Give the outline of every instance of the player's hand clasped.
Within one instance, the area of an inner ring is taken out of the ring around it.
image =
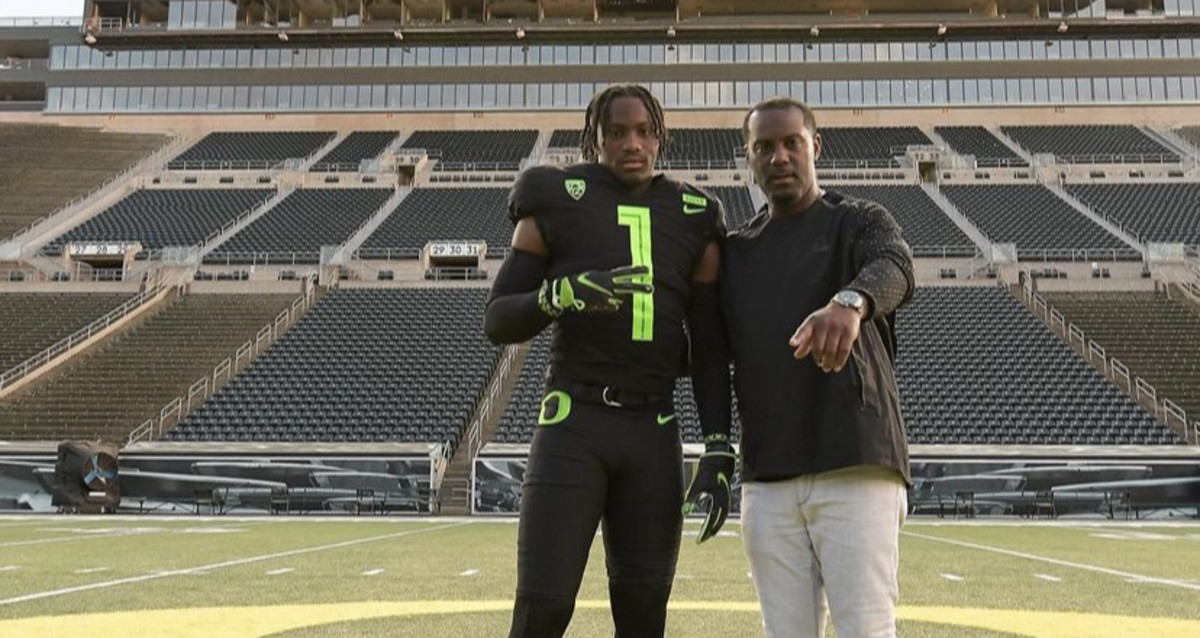
[[[653,293],[653,285],[649,283],[650,267],[642,265],[634,266],[624,266],[605,271],[587,271],[545,281],[539,293],[539,304],[544,312],[556,318],[566,312],[588,313],[597,312],[612,312],[618,310],[627,298],[637,293]]]
[[[698,508],[708,507],[708,513],[697,536],[697,543],[701,543],[716,535],[723,525],[729,512],[731,499],[730,486],[736,463],[736,456],[727,440],[723,439],[706,442],[706,454],[700,458],[695,475],[687,493],[682,510],[684,516],[689,515]]]
[[[826,372],[840,372],[847,362],[853,346],[859,335],[861,318],[856,310],[832,302],[807,317],[790,339],[789,344],[794,350],[794,359],[801,360],[812,354],[814,364]]]

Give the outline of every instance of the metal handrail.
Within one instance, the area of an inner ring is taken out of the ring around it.
[[[1086,337],[1084,331],[1074,324],[1066,321],[1065,315],[1050,305],[1043,296],[1033,291],[1031,278],[1027,278],[1021,288],[1023,299],[1039,318],[1046,322],[1050,329],[1066,339],[1072,347],[1079,341],[1079,351],[1091,364],[1096,365],[1095,357],[1099,357],[1099,368],[1109,380],[1119,387],[1122,380],[1124,389],[1136,401],[1145,405],[1143,398],[1149,399],[1155,418],[1161,418],[1169,428],[1171,416],[1181,422],[1185,442],[1200,444],[1200,429],[1193,432],[1192,441],[1188,441],[1187,412],[1166,397],[1160,399],[1157,389],[1143,378],[1132,376],[1127,366],[1114,357],[1108,356],[1105,348],[1097,342]]]
[[[145,164],[156,162],[159,156],[163,155],[182,139],[182,137],[177,137],[169,140],[149,155],[124,169],[119,173],[111,177],[87,193],[76,198],[50,212],[38,218],[14,234],[10,239],[14,241],[31,232],[36,226],[62,212],[92,198],[115,183],[123,181],[132,174],[140,171]]]
[[[1054,155],[1056,162],[1066,164],[1131,164],[1152,163],[1156,164],[1177,163],[1182,159],[1179,155],[1171,153],[1112,153],[1108,154],[1074,154]]]
[[[278,198],[281,194],[285,197],[291,194],[296,189],[293,187],[282,187],[275,190],[275,193],[262,202],[240,213],[234,218],[193,246],[203,252],[205,247],[227,232],[235,226],[249,217],[256,211],[265,206],[273,199]]]
[[[276,318],[259,329],[255,337],[243,343],[234,353],[214,366],[213,371],[192,384],[186,393],[174,398],[161,409],[157,418],[148,419],[131,431],[126,442],[126,446],[145,440],[161,437],[168,420],[172,415],[176,416],[174,423],[178,423],[206,401],[265,350],[264,339],[267,347],[277,339],[282,331],[295,323],[304,311],[310,308],[316,296],[316,285],[307,285],[304,293],[295,299],[290,307],[281,311]]]
[[[35,27],[58,26],[82,26],[84,22],[82,17],[44,16],[37,17],[16,17],[0,18],[0,27]]]
[[[124,302],[98,319],[15,366],[0,376],[0,391],[47,364],[56,357],[85,341],[122,318],[128,315],[162,292],[168,286],[160,280],[153,288],[144,291]]]

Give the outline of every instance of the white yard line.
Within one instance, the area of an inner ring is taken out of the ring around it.
[[[152,533],[162,533],[162,530],[153,532],[118,532],[107,534],[83,535],[77,535],[45,539],[39,539],[2,543],[0,543],[0,548],[5,547],[13,547],[78,541],[129,536],[140,536]]]
[[[1050,582],[1061,582],[1061,578],[1052,575],[1044,574],[1034,574],[1035,578]]]
[[[19,566],[11,565],[5,566],[0,566],[0,572],[16,571],[22,568]]]
[[[465,570],[459,574],[459,576],[466,577],[474,576],[479,574],[479,570],[474,568]]]
[[[386,570],[383,569],[373,569],[362,572],[362,575],[367,576],[375,576],[381,574]]]
[[[280,568],[282,569],[271,570],[266,572],[266,575],[273,576],[285,574],[290,573],[296,570],[293,568]]]
[[[97,573],[105,571],[109,569],[108,567],[96,567],[90,568],[76,570],[72,573],[77,574],[88,574]]]
[[[469,521],[387,534],[323,545],[231,560],[184,569],[153,573],[132,577],[34,593],[0,600],[0,606],[9,605],[35,600],[147,581],[173,576],[238,566],[281,558],[337,549],[413,535],[453,528],[469,524]]]
[[[944,579],[955,582],[961,582],[965,580],[962,576],[957,575],[948,573],[942,573],[938,575]]]
[[[1149,582],[1192,590],[1200,592],[1200,585],[1175,580],[1158,578],[1131,573],[1099,566],[1042,556],[990,546],[905,531],[901,531],[902,535],[925,540],[990,552],[1036,561],[1100,573],[1128,579],[1134,578],[1139,579],[1143,582]]]

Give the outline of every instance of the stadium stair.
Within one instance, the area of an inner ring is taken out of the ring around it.
[[[1130,376],[1142,378],[1156,389],[1159,397],[1171,400],[1186,412],[1190,422],[1200,421],[1200,309],[1191,302],[1177,298],[1185,293],[1172,286],[1169,295],[1166,291],[1110,292],[1041,292],[1050,305],[1064,315],[1068,324],[1073,324],[1104,348],[1107,356],[1116,358],[1129,368]]]
[[[0,173],[0,239],[6,239],[27,226],[101,187],[169,142],[169,138],[161,135],[102,132],[98,129],[24,124],[0,124],[0,166],[6,167]]]
[[[39,383],[0,402],[0,440],[103,440],[123,444],[131,430],[142,422],[158,415],[161,407],[187,391],[198,378],[211,374],[215,367],[293,303],[294,294],[248,295],[195,294],[170,297],[145,317],[72,359]]]
[[[1139,251],[1144,251],[1144,247],[1137,239],[1084,204],[1057,183],[1049,180],[1042,184],[1060,199],[1132,248]]]
[[[478,450],[472,448],[469,436],[456,450],[443,477],[439,491],[439,514],[451,516],[469,515],[471,511],[471,476]],[[508,373],[503,379],[497,378],[501,372],[499,364],[488,384],[489,389],[493,383],[500,383],[498,392],[493,401],[490,413],[483,419],[484,401],[476,406],[471,423],[480,420],[480,432],[479,443],[480,449],[490,442],[498,429],[505,410],[517,386],[522,368],[529,353],[532,341],[510,346],[516,348]]]

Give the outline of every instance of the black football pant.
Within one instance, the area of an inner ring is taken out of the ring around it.
[[[666,607],[673,582],[681,536],[683,494],[680,433],[670,405],[659,410],[621,409],[561,400],[551,425],[543,418],[534,436],[523,484],[518,545],[518,585],[510,638],[559,638],[568,627],[598,523],[602,524],[612,614],[618,638],[660,638],[665,632]],[[563,418],[563,402],[568,414]]]

